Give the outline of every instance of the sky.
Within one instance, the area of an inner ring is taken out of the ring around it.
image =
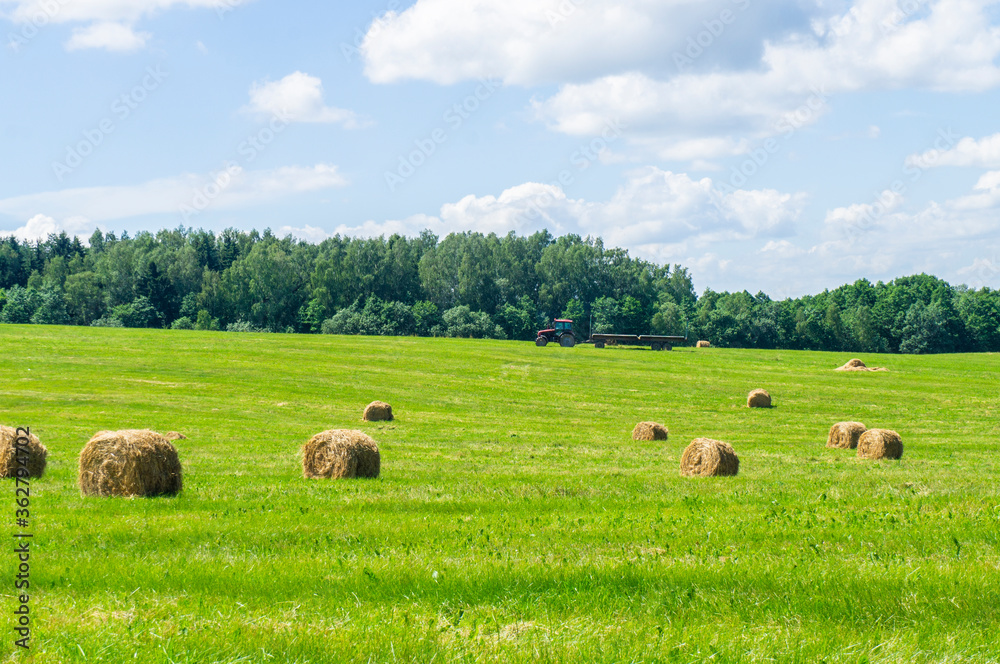
[[[317,242],[335,234],[364,237],[471,231],[592,235],[646,260],[687,266],[698,289],[763,291],[774,298],[795,297],[866,278],[875,281],[924,272],[975,288],[1000,286],[1000,0],[359,0],[351,3],[260,0],[0,0],[0,234],[34,240],[62,230],[85,239],[93,233],[185,228],[264,230]]]

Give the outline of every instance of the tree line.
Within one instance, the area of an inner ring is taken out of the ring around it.
[[[31,243],[0,237],[0,322],[241,331],[472,337],[529,340],[555,317],[571,318],[581,337],[597,332],[685,335],[724,347],[920,353],[1000,350],[1000,292],[989,289],[971,290],[924,274],[874,284],[864,279],[817,295],[774,301],[762,293],[706,291],[698,297],[688,270],[680,265],[660,265],[630,256],[625,249],[605,247],[601,239],[571,235],[556,237],[544,230],[529,236],[453,232],[442,240],[427,230],[418,237],[356,238],[336,236],[316,244],[263,232],[228,229],[221,233],[181,228],[131,236],[95,231],[86,245],[64,233]]]

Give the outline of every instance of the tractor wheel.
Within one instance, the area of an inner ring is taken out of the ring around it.
[[[595,348],[600,349],[606,348],[605,347],[605,342],[603,341],[599,341],[595,342]]]
[[[547,345],[548,341],[547,337],[540,336],[536,338],[535,342],[537,347],[543,347]]]
[[[652,342],[651,345],[651,350],[653,351],[657,351],[661,350],[661,344],[658,342]]]
[[[563,334],[560,338],[560,345],[563,347],[570,348],[575,346],[575,337],[571,334]]]

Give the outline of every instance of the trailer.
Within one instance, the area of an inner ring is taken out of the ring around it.
[[[671,350],[674,344],[686,342],[688,337],[657,335],[599,334],[593,334],[590,340],[599,349],[604,348],[606,344],[619,345],[648,346],[654,351]]]

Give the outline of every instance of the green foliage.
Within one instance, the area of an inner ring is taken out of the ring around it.
[[[220,329],[220,324],[218,319],[212,317],[208,311],[204,309],[198,311],[195,323],[195,329],[202,331],[216,331]]]
[[[31,318],[31,323],[38,325],[64,325],[70,323],[70,317],[67,312],[66,303],[62,290],[57,287],[44,288],[41,294],[40,303]]]
[[[90,327],[124,328],[124,325],[120,319],[111,316],[107,316],[95,320],[90,323]]]
[[[416,320],[410,307],[400,302],[386,302],[375,296],[370,296],[363,306],[357,300],[349,307],[343,309],[323,323],[322,330],[324,334],[362,335],[397,336],[414,334],[416,327]]]
[[[570,235],[554,238],[545,230],[526,237],[465,232],[439,238],[427,230],[418,237],[330,238],[317,245],[263,233],[227,229],[220,234],[183,228],[126,235],[93,233],[89,249],[63,233],[29,244],[12,237],[0,238],[0,289],[20,288],[5,319],[31,323],[44,290],[62,290],[67,320],[55,296],[37,321],[59,321],[85,325],[103,317],[134,325],[166,326],[179,317],[189,318],[209,330],[245,322],[255,328],[315,333],[333,328],[349,334],[449,335],[442,312],[461,306],[487,316],[510,339],[527,340],[556,317],[572,318],[576,334],[583,339],[593,332],[688,334],[691,340],[708,339],[716,347],[802,349],[853,352],[933,353],[981,351],[1000,352],[1000,294],[987,288],[975,291],[926,275],[905,276],[888,283],[859,280],[831,291],[775,302],[762,293],[706,291],[698,298],[690,271],[679,265],[658,265],[632,257],[623,249],[605,247],[601,239]],[[481,328],[473,334],[495,336]]]
[[[38,309],[42,306],[43,300],[41,293],[32,288],[23,288],[19,285],[15,285],[7,291],[6,302],[0,315],[0,322],[15,324],[28,324]]]
[[[149,299],[145,296],[139,296],[130,303],[116,306],[112,310],[109,317],[120,321],[123,327],[130,328],[147,328],[160,326],[160,315],[152,305]]]
[[[272,330],[268,328],[262,328],[254,326],[253,324],[246,321],[236,321],[238,322],[228,324],[226,327],[226,332],[249,333],[272,333]]]
[[[437,326],[441,325],[442,321],[439,309],[433,302],[425,301],[418,301],[413,305],[412,310],[415,326],[415,333],[421,336],[427,336],[431,334],[431,330]]]
[[[499,308],[496,317],[497,322],[504,331],[506,338],[521,340],[533,340],[537,333],[538,314],[534,304],[531,299],[523,295],[516,304],[506,303]]]
[[[611,334],[620,333],[620,323],[621,317],[618,302],[613,298],[604,296],[597,299],[593,304],[591,309],[593,316],[593,333],[602,334]]]
[[[180,317],[173,321],[170,327],[175,330],[191,330],[195,329],[195,325],[191,318],[184,316],[186,317]]]
[[[651,322],[652,330],[655,334],[678,336],[682,336],[686,327],[686,320],[683,309],[677,304],[672,301],[667,301],[659,304]]]
[[[444,334],[449,337],[484,339],[505,339],[506,335],[501,327],[493,322],[488,314],[484,312],[474,312],[464,305],[460,305],[444,312],[442,316]]]

